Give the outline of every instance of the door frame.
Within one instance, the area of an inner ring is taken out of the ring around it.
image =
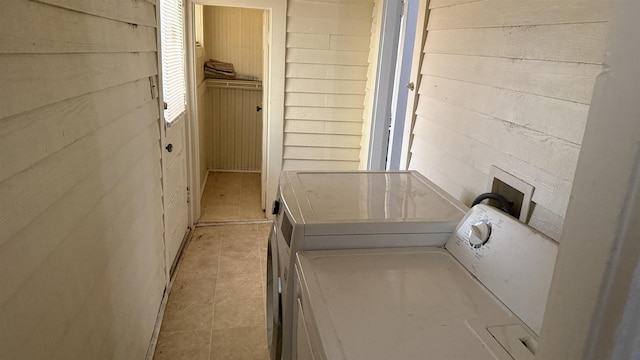
[[[410,92],[409,85],[411,82],[411,76],[413,56],[413,52],[416,34],[418,29],[419,0],[404,0],[403,16],[400,31],[393,92],[392,105],[392,114],[390,130],[386,166],[386,170],[398,170],[403,166],[400,162],[402,151],[402,145],[404,133],[404,127],[406,120],[406,112],[407,104]]]
[[[404,6],[402,0],[383,0],[378,59],[376,63],[376,79],[374,89],[374,97],[367,158],[366,169],[371,170],[385,170],[389,138],[389,126],[391,121],[393,89],[398,51],[398,45]]]
[[[239,8],[249,8],[266,10],[269,17],[269,57],[263,61],[268,61],[269,72],[263,75],[263,103],[266,110],[263,114],[263,150],[263,172],[264,180],[262,187],[263,206],[271,203],[275,200],[280,172],[282,168],[284,114],[285,62],[286,22],[287,0],[186,0],[186,26],[187,100],[187,107],[190,114],[197,114],[197,85],[195,79],[196,64],[194,40],[194,23],[193,19],[194,5],[198,4],[208,6],[223,6]],[[190,189],[199,189],[191,192],[191,212],[194,216],[189,218],[192,224],[200,217],[200,185],[199,167],[193,164],[199,164],[199,130],[194,116],[189,116],[189,140],[190,156],[188,160],[189,165]],[[271,211],[265,211],[268,219],[272,218]]]
[[[167,175],[165,163],[166,159],[165,149],[167,145],[166,132],[169,125],[165,119],[163,75],[162,68],[162,58],[161,21],[161,5],[159,1],[155,5],[157,31],[156,36],[156,50],[157,70],[156,79],[150,78],[151,94],[157,99],[159,128],[160,132],[161,180],[163,191],[162,201],[163,205],[163,234],[162,238],[163,244],[163,259],[165,279],[165,288],[169,288],[171,281],[171,270],[178,258],[178,256],[169,263],[168,260],[168,254],[169,248],[168,244],[167,223],[167,210],[169,206],[169,199],[164,193],[166,187]],[[189,170],[189,162],[191,157],[189,145],[189,135],[188,131],[191,119],[189,105],[187,102],[184,112],[182,121],[185,122],[185,145],[187,168],[186,175],[188,185],[191,181],[191,174]],[[191,209],[188,208],[187,232],[182,240],[183,242],[180,246],[184,245],[184,240],[193,224],[191,221]],[[182,251],[179,249],[178,254]]]
[[[410,89],[407,99],[406,110],[402,140],[402,144],[399,167],[400,170],[408,170],[411,158],[410,153],[410,148],[412,144],[412,134],[416,116],[415,113],[418,103],[418,94],[422,78],[420,73],[424,58],[423,54],[424,50],[424,46],[427,34],[427,25],[429,14],[429,1],[419,1],[418,16],[416,27],[414,43],[412,65],[411,69],[410,80],[414,85],[413,89]]]

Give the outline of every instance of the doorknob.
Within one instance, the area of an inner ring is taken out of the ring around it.
[[[173,146],[171,143],[166,146],[166,150],[169,152],[172,152],[173,148]]]

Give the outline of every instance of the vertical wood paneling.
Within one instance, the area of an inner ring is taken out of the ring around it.
[[[211,140],[208,144],[208,168],[215,170],[229,170],[260,171],[262,164],[262,112],[256,111],[257,106],[262,106],[262,90],[255,88],[231,88],[216,86],[209,86],[206,97],[211,110],[206,120],[209,125]]]
[[[372,22],[373,1],[355,1],[338,0],[330,2],[315,0],[289,0],[287,31],[285,130],[284,159],[283,168],[288,169],[357,169],[360,164],[360,144],[369,55],[369,44],[372,37]],[[359,130],[346,136],[340,132],[340,125],[345,123],[353,124]]]
[[[0,149],[0,229],[0,357],[10,359],[142,359],[147,350],[164,290],[163,217],[159,115],[157,99],[152,99],[148,76],[157,76],[155,7],[152,3],[135,1],[9,0],[0,13]]]
[[[237,74],[253,76],[262,79],[263,65],[263,37],[262,32],[263,10],[212,6],[205,6],[203,15],[205,43],[205,50],[207,59],[215,59],[233,64]]]
[[[433,0],[431,4],[420,88],[410,152],[410,168],[416,169],[468,204],[475,195],[488,189],[486,184],[491,166],[495,165],[534,186],[534,205],[529,224],[556,239],[561,235],[566,210],[595,78],[602,67],[611,1],[596,2],[580,0],[546,0],[526,3],[503,0],[464,1],[460,0]]]

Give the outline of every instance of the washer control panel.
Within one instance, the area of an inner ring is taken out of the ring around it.
[[[557,253],[557,243],[506,213],[487,205],[481,204],[475,206],[467,213],[445,245],[446,249],[487,288],[526,323],[535,333],[539,334]]]

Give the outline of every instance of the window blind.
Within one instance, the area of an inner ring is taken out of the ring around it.
[[[170,123],[178,119],[185,112],[186,93],[184,61],[185,54],[184,47],[184,22],[182,0],[160,0],[161,24],[161,41],[163,81],[163,93],[164,101],[167,105],[165,112],[165,121]]]

